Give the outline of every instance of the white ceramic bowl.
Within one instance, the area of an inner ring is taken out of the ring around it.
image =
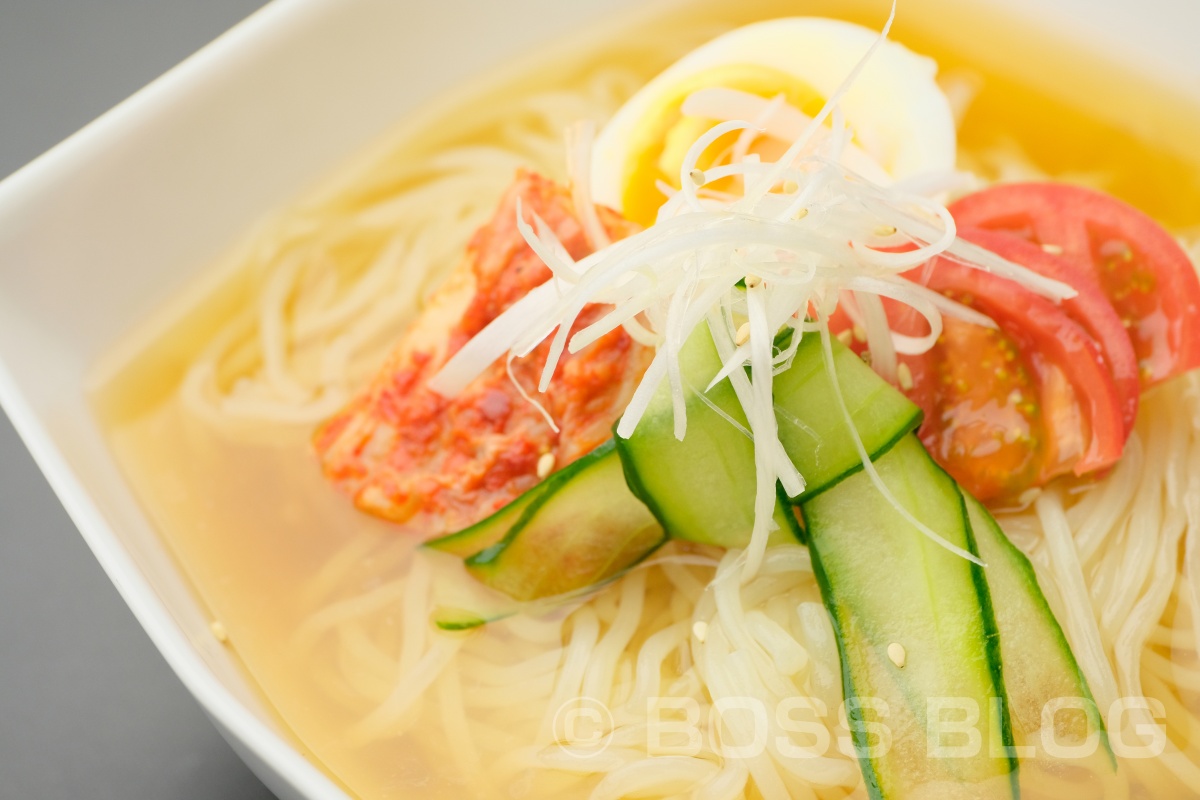
[[[287,743],[228,655],[210,636],[206,618],[118,471],[86,399],[86,376],[99,356],[231,245],[252,222],[289,199],[421,103],[543,41],[594,20],[634,0],[525,0],[412,3],[399,0],[278,0],[174,70],[0,185],[0,401],[109,576],[174,670],[248,764],[280,798],[344,798],[343,792]],[[1135,72],[1159,77],[1200,105],[1200,56],[1191,33],[1200,27],[1200,6],[1192,0],[1145,0],[1138,9],[1117,0],[1008,0],[1010,11],[1112,54]],[[945,25],[973,19],[974,4],[946,0]],[[1004,57],[986,36],[976,44],[987,57]],[[1136,93],[1136,85],[1113,79],[1113,93]]]

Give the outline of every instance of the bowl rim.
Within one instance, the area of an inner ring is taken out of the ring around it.
[[[219,733],[243,758],[269,789],[315,800],[348,800],[349,795],[299,750],[242,703],[208,667],[148,581],[66,459],[6,363],[0,357],[0,405],[79,532],[124,601],[168,665],[213,722]],[[54,184],[157,113],[167,99],[185,96],[214,69],[262,47],[264,40],[287,38],[289,30],[309,16],[326,13],[338,5],[337,0],[272,0],[173,67],[0,182],[0,214],[28,194]]]
[[[142,572],[62,452],[2,357],[0,357],[0,403],[21,439],[95,557],[166,662],[211,719],[223,737],[248,761],[256,774],[272,791],[285,790],[308,799],[348,800],[349,795],[296,746],[238,700],[205,663]],[[284,39],[295,24],[308,17],[326,14],[339,6],[338,0],[273,0],[103,114],[0,181],[0,216],[25,195],[56,183],[154,115],[167,98],[183,96],[203,82],[210,71],[261,47],[264,41]],[[1015,6],[1010,16],[1017,17],[1023,10]]]

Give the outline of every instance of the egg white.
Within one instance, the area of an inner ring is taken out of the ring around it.
[[[644,86],[624,104],[599,133],[594,144],[591,172],[591,188],[595,201],[622,210],[630,142],[636,140],[637,131],[663,106],[675,87],[690,76],[719,66],[743,64],[764,66],[794,76],[827,98],[834,94],[880,35],[876,32],[849,22],[824,18],[800,17],[764,21],[733,30],[692,51]],[[888,176],[893,180],[954,169],[956,154],[956,128],[950,104],[936,83],[936,62],[889,40],[876,51],[839,102],[856,144],[880,167],[870,177]]]

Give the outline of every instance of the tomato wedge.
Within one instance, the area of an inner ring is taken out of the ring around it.
[[[1110,466],[1120,457],[1127,434],[1122,401],[1100,345],[1064,309],[1009,280],[938,257],[905,276],[987,315],[1000,326],[993,330],[944,315],[943,332],[933,350],[918,356],[897,356],[907,373],[901,380],[901,389],[926,412],[919,434],[930,454],[970,493],[982,501],[1015,502],[1025,490],[1066,473],[1082,474]],[[897,332],[918,336],[928,329],[917,313],[900,304],[885,300],[890,326]],[[850,318],[840,309],[829,322],[835,331],[852,330]],[[852,336],[850,345],[861,352],[865,344]]]
[[[960,199],[949,207],[958,224],[1007,232],[1042,246],[1094,275],[1127,330],[1132,343],[1143,388],[1200,365],[1200,280],[1189,257],[1167,232],[1145,214],[1105,194],[1081,187],[1052,183],[1016,183],[998,185]]]
[[[1000,256],[1040,274],[1076,288],[1077,295],[1061,303],[1062,310],[1085,330],[1098,344],[1113,380],[1120,402],[1126,435],[1130,432],[1136,419],[1140,390],[1137,360],[1128,332],[1090,269],[1082,269],[1062,257],[1046,252],[1042,247],[1007,233],[959,226],[958,236]]]
[[[921,433],[932,454],[946,458],[942,465],[981,500],[1010,495],[1024,486],[1041,483],[1067,472],[1082,474],[1110,466],[1120,457],[1126,437],[1121,399],[1099,345],[1084,328],[1053,303],[1004,278],[939,258],[912,274],[925,285],[989,316],[1001,329],[994,331],[947,318],[946,331],[923,368],[932,363],[940,372],[937,380],[921,382],[932,387],[932,410]],[[991,463],[993,455],[1024,441],[1026,446],[1036,451],[1035,466],[1008,478]],[[981,448],[980,436],[984,431],[996,444]],[[1030,404],[1036,394],[1036,408]]]
[[[1036,376],[1020,353],[1020,345],[1005,333],[946,317],[943,321],[943,331],[935,348],[922,356],[900,356],[901,362],[912,371],[913,384],[908,396],[921,406],[926,415],[918,434],[930,454],[972,495],[984,501],[1015,498],[1040,480],[1045,444],[1054,436],[1042,426],[1042,402]],[[1080,449],[1079,432],[1075,430],[1066,449]]]

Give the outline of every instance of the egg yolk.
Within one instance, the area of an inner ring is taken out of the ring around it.
[[[690,94],[704,88],[721,87],[745,92],[769,99],[782,95],[790,105],[811,116],[816,116],[826,99],[810,86],[795,76],[770,67],[750,64],[731,64],[713,67],[690,75],[661,96],[634,130],[623,171],[623,212],[629,218],[643,225],[653,224],[664,198],[656,183],[661,180],[678,189],[680,169],[689,146],[719,121],[685,116],[680,109]],[[712,166],[726,149],[736,141],[738,133],[732,132],[716,141],[697,165],[701,170]]]

